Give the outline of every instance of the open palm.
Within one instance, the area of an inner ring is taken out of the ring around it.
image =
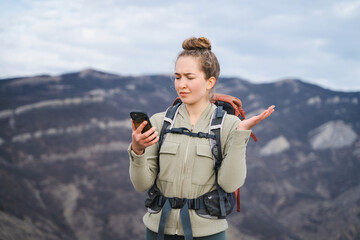
[[[244,120],[240,122],[237,128],[239,130],[249,130],[268,117],[276,110],[274,110],[275,106],[273,105],[268,108],[268,109],[264,111],[260,114]]]

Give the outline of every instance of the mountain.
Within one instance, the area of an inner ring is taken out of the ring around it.
[[[176,95],[171,78],[165,75],[123,76],[89,69],[83,71],[54,76],[43,75],[32,77],[6,79],[0,80],[0,239],[35,239],[39,240],[82,239],[143,239],[145,230],[141,219],[146,210],[143,204],[146,197],[144,193],[138,193],[133,189],[128,174],[129,165],[127,151],[131,136],[129,112],[135,110],[145,111],[150,115],[165,110],[172,102]],[[271,117],[252,130],[259,139],[257,143],[250,141],[247,150],[247,160],[248,172],[245,184],[241,189],[241,213],[234,213],[229,216],[230,227],[227,233],[229,239],[340,239],[360,239],[360,115],[360,92],[348,92],[332,91],[295,79],[288,79],[268,84],[256,84],[237,78],[220,78],[216,91],[240,97],[248,117],[253,116],[272,104],[276,104],[276,111]]]

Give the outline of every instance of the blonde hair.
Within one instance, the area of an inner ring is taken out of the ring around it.
[[[211,50],[211,43],[207,38],[203,37],[198,38],[192,37],[183,41],[182,45],[183,51],[179,53],[178,58],[177,56],[176,62],[180,57],[191,56],[197,58],[199,58],[200,62],[200,68],[205,74],[206,79],[213,77],[216,79],[218,79],[220,72],[220,66],[218,61],[215,55]]]

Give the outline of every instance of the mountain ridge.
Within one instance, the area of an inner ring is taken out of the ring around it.
[[[97,77],[100,75],[104,75],[116,77],[131,77],[154,76],[166,76],[170,78],[171,74],[151,74],[129,75],[125,76],[117,73],[110,73],[99,69],[93,68],[87,68],[77,71],[72,71],[61,74],[50,75],[48,74],[36,74],[31,76],[27,76],[4,78],[0,79],[0,84],[2,80],[3,81],[7,81],[22,80],[28,79],[28,80],[36,78],[56,78],[60,76],[69,75],[88,75],[93,76],[97,75]],[[315,83],[311,83],[299,78],[293,77],[291,78],[287,77],[269,82],[264,82],[256,83],[249,81],[251,80],[246,80],[242,78],[233,76],[225,76],[219,78],[233,79],[237,79],[243,82],[249,83],[255,85],[277,84],[292,84],[297,82],[302,84],[309,85],[313,87],[319,87],[319,88],[334,92],[339,92],[356,93],[360,91],[344,91],[337,89],[332,89],[325,87],[319,85]]]
[[[127,150],[131,137],[131,127],[128,113],[134,109],[145,110],[149,115],[163,111],[171,104],[176,95],[171,78],[165,75],[122,76],[90,69],[54,76],[40,76],[0,81],[0,239],[25,239],[75,239],[143,239],[144,229],[141,219],[146,210],[142,205],[146,195],[135,192],[129,179]],[[242,189],[242,212],[229,215],[228,239],[235,239],[240,234],[243,239],[360,239],[360,231],[355,227],[360,225],[360,138],[360,92],[331,91],[297,79],[280,81],[273,83],[255,84],[239,78],[220,78],[216,88],[217,92],[233,95],[241,99],[248,117],[260,112],[269,105],[276,104],[276,111],[271,117],[252,130],[259,139],[257,143],[250,141],[247,150],[248,176]]]

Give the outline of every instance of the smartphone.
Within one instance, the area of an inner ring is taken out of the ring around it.
[[[131,111],[130,116],[134,123],[136,130],[143,121],[147,121],[147,124],[142,131],[142,133],[146,132],[147,131],[152,127],[149,119],[146,113],[144,112],[132,112]]]

